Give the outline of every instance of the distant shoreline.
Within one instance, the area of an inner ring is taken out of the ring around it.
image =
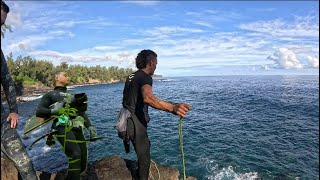
[[[36,85],[24,86],[22,91],[22,95],[17,95],[17,101],[20,102],[27,102],[35,100],[41,98],[45,93],[50,91],[53,90],[53,87],[45,86],[41,84],[42,85]],[[124,81],[116,80],[112,80],[108,82],[96,82],[92,83],[76,84],[71,85],[67,86],[67,90],[68,88],[69,90],[77,87],[88,86],[99,85],[108,84],[112,84],[121,82],[125,82]],[[155,77],[154,80],[159,81],[163,81],[167,80],[167,78],[159,77]]]
[[[35,100],[40,98],[46,93],[54,89],[55,88],[47,86],[39,85],[33,85],[29,86],[24,86],[22,91],[22,95],[16,96],[17,102],[27,102]],[[79,84],[75,84],[68,86],[67,85],[67,89],[70,89],[78,87],[87,86],[99,85],[106,84],[111,84],[121,82],[120,80],[113,80],[115,81],[96,83],[89,83]]]

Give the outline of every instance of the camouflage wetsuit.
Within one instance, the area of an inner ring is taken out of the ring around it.
[[[75,127],[69,132],[67,132],[66,137],[67,140],[65,144],[65,155],[69,158],[68,162],[69,168],[68,166],[67,180],[80,180],[80,174],[86,169],[87,163],[87,155],[88,151],[86,142],[70,142],[70,140],[84,141],[85,139],[82,127],[76,128]],[[54,88],[54,90],[47,93],[42,97],[37,109],[36,114],[37,117],[48,118],[52,115],[49,106],[57,102],[63,101],[69,94],[66,87],[61,87],[59,86]],[[83,117],[85,121],[84,122],[84,126],[87,128],[92,126],[91,122],[86,113],[78,111],[78,115]],[[65,135],[65,127],[61,125],[56,125],[57,120],[52,124],[52,128],[58,130],[57,135]],[[58,140],[63,147],[65,138],[64,137],[57,137]]]
[[[37,178],[36,174],[31,161],[19,136],[16,129],[10,127],[10,123],[6,120],[9,113],[5,109],[1,102],[1,151],[11,160],[12,160],[20,175],[24,180],[36,180]],[[10,113],[18,113],[18,109],[16,101],[16,93],[13,81],[9,73],[7,65],[2,50],[1,51],[1,84],[3,88],[9,107]]]

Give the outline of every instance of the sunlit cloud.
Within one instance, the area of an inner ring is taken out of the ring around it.
[[[319,57],[315,57],[307,56],[307,59],[310,67],[315,68],[319,68]]]
[[[269,56],[267,59],[274,61],[276,65],[276,67],[280,68],[289,69],[299,69],[303,68],[303,64],[297,59],[295,53],[292,51],[286,48],[280,48],[280,49],[274,52],[273,55],[274,56]]]

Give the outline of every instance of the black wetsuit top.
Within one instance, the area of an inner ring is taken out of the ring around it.
[[[1,49],[1,84],[5,93],[9,108],[10,113],[18,113],[18,108],[16,100],[16,92],[14,83],[9,73],[9,72],[5,58],[3,53]],[[1,124],[3,120],[5,120],[8,114],[5,110],[5,109],[1,102]],[[2,93],[1,95],[1,99],[5,99],[2,97]]]
[[[48,118],[51,116],[51,109],[49,109],[49,106],[57,102],[64,100],[67,96],[68,95],[70,95],[71,94],[67,92],[67,88],[58,86],[59,87],[55,87],[54,90],[47,93],[42,97],[37,109],[36,114],[37,117]]]
[[[51,108],[50,110],[49,106],[57,102],[59,102],[65,99],[66,97],[71,95],[68,91],[67,93],[67,88],[65,87],[58,86],[54,88],[54,90],[47,93],[42,97],[40,102],[36,111],[36,115],[37,117],[46,118],[50,118],[51,116]],[[91,121],[88,116],[86,112],[82,112],[78,111],[77,114],[78,115],[82,116],[85,120],[84,124],[86,128],[90,127],[92,125]]]
[[[148,109],[148,105],[143,102],[143,98],[141,90],[142,86],[146,85],[147,84],[151,86],[152,86],[152,79],[151,75],[148,74],[141,70],[138,70],[127,77],[125,85],[123,92],[123,103],[122,101],[123,106],[133,111],[141,123],[145,125],[149,122],[150,118],[149,119]]]

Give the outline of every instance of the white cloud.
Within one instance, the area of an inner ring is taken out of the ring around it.
[[[273,56],[269,56],[267,59],[275,62],[277,68],[290,69],[299,69],[303,68],[303,64],[297,59],[296,54],[292,51],[286,48],[281,48],[277,50],[273,53]]]
[[[6,24],[10,24],[9,25],[14,27],[17,26],[21,26],[22,24],[21,14],[19,13],[9,13],[6,20]]]
[[[209,27],[210,27],[210,28],[214,26],[210,23],[205,21],[198,20],[194,20],[189,22],[191,22],[191,23],[202,26]]]
[[[54,26],[60,27],[67,28],[73,27],[77,25],[87,25],[88,28],[95,26],[99,26],[100,28],[104,28],[102,27],[113,25],[112,23],[106,21],[106,19],[102,18],[96,18],[98,19],[84,20],[75,20],[61,21],[54,24]],[[88,25],[89,23],[91,25]]]
[[[62,53],[55,51],[45,50],[47,51],[35,51],[28,53],[31,55],[41,59],[50,59],[57,60],[61,62],[65,61],[69,62],[80,63],[94,63],[92,62],[105,63],[111,61],[113,61],[119,63],[125,62],[126,64],[130,65],[135,58],[136,54],[137,53],[121,51],[106,53],[97,53],[94,51],[92,51],[93,47],[90,52],[87,48],[87,50],[77,51],[79,52]]]
[[[160,3],[160,1],[152,1],[148,0],[142,1],[137,1],[133,0],[135,1],[126,0],[124,1],[119,1],[125,3],[129,3],[145,6],[152,6],[156,5]]]
[[[107,51],[121,49],[121,47],[117,46],[97,46],[93,48],[93,50],[100,51]]]
[[[265,21],[259,21],[251,23],[245,24],[240,24],[239,27],[241,29],[246,30],[263,33],[269,34],[273,36],[288,37],[318,37],[319,39],[319,24],[315,16],[307,16],[303,17],[299,16],[297,16],[296,15],[294,23],[290,23],[280,19]]]
[[[144,33],[153,37],[160,37],[172,35],[175,35],[179,36],[184,35],[191,33],[199,33],[203,32],[203,30],[194,28],[186,28],[170,26],[164,26],[162,27],[156,27],[150,30],[148,30],[144,31]]]
[[[162,39],[157,40],[154,44],[154,48],[158,50],[162,56],[179,56],[204,58],[211,57],[213,61],[218,58],[231,59],[247,57],[251,56],[256,58],[262,55],[267,55],[267,52],[262,51],[266,45],[268,45],[270,42],[266,40],[262,40],[258,38],[248,38],[238,33],[214,33],[214,34],[199,36],[193,38],[191,37],[187,37],[178,41],[173,39]]]
[[[207,10],[194,11],[190,11],[185,13],[187,17],[188,15],[192,20],[199,21],[206,21],[207,23],[211,23],[224,21],[229,21],[241,18],[242,16],[242,15],[236,12],[232,11],[228,11],[212,10],[207,9]]]
[[[319,57],[315,57],[307,56],[308,64],[309,62],[310,67],[315,68],[319,68]]]
[[[65,9],[67,8],[72,8],[72,2],[42,2],[20,1],[9,1],[8,4],[10,7],[10,12],[8,16],[8,24],[12,24],[13,26],[17,26],[17,30],[22,30],[25,32],[37,32],[41,31],[42,32],[49,29],[52,30],[52,25],[56,22],[58,22],[67,17],[74,17],[77,12],[70,10]],[[27,7],[33,7],[31,8],[25,8]],[[40,11],[42,13],[36,13]],[[56,10],[59,9],[59,11]]]
[[[6,47],[8,52],[14,52],[12,53],[23,51],[33,51],[36,49],[40,46],[46,44],[47,41],[57,38],[68,37],[73,37],[74,35],[73,33],[66,31],[58,30],[60,31],[51,31],[47,33],[35,35],[28,36],[24,37],[20,37],[20,38],[15,40],[7,46]]]
[[[6,23],[14,27],[17,26],[21,26],[22,24],[22,18],[21,9],[22,9],[20,4],[16,2],[12,2],[14,3],[10,6],[10,11],[7,16]]]

